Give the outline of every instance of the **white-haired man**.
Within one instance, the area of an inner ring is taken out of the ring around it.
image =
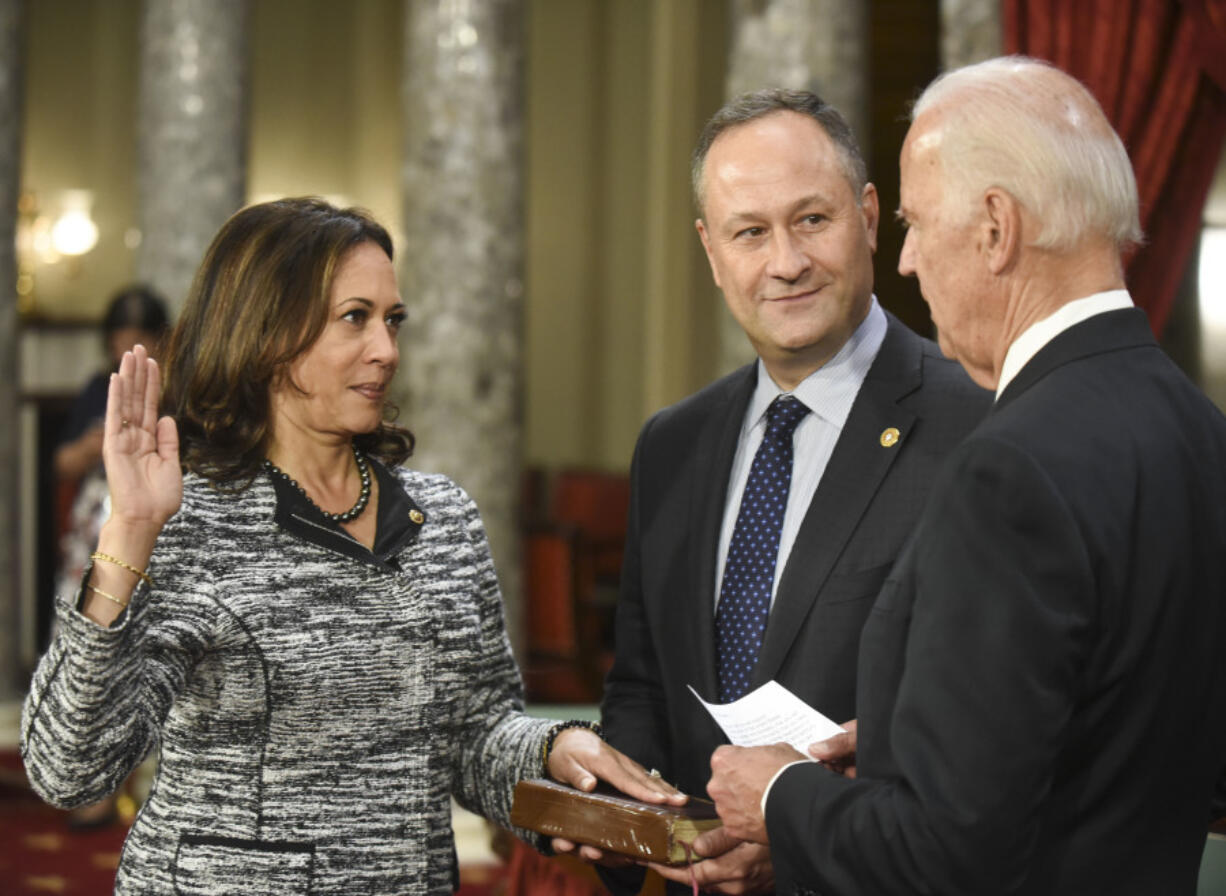
[[[857,777],[841,777],[785,747],[717,750],[710,789],[732,835],[769,844],[781,893],[1193,894],[1210,814],[1220,812],[1226,733],[1226,420],[1163,354],[1125,289],[1120,252],[1140,238],[1135,183],[1125,150],[1092,95],[1073,79],[1045,63],[1013,57],[960,69],[935,81],[917,103],[901,157],[901,216],[909,228],[899,270],[917,275],[940,332],[940,346],[997,395],[994,411],[953,455],[864,628],[859,660]]]

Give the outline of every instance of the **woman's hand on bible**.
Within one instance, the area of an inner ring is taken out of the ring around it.
[[[638,763],[608,744],[592,731],[582,727],[566,728],[559,733],[549,754],[547,772],[556,780],[580,790],[590,791],[595,788],[598,780],[602,780],[624,794],[646,802],[682,805],[688,798],[658,775],[652,775]]]
[[[684,804],[688,797],[662,779],[659,775],[648,772],[643,766],[609,745],[591,730],[583,727],[566,728],[559,733],[549,754],[547,771],[555,780],[580,790],[591,792],[601,780],[625,794],[650,803]],[[555,852],[572,853],[585,861],[616,867],[634,863],[632,859],[587,845],[581,845],[556,837],[551,843]]]

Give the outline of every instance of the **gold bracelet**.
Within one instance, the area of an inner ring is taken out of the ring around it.
[[[90,559],[103,561],[117,566],[131,572],[137,576],[151,587],[153,587],[153,580],[148,574],[125,562],[110,555],[95,550],[90,556]]]
[[[85,587],[102,597],[109,600],[123,608],[128,607],[128,602],[121,600],[115,596],[107,592],[102,590],[91,584],[89,584]]]

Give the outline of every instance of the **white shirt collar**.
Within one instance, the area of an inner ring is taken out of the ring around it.
[[[1083,321],[1100,313],[1132,307],[1133,303],[1126,289],[1118,289],[1098,293],[1066,303],[1050,316],[1031,325],[1008,348],[1002,367],[996,393],[997,399],[1021,370],[1045,345],[1062,332]]]
[[[873,295],[868,314],[835,356],[799,384],[791,393],[816,415],[840,428],[844,425],[860,388],[884,340],[888,326],[885,314]],[[766,371],[763,361],[759,360],[757,384],[746,417],[746,430],[758,423],[773,400],[783,392]]]

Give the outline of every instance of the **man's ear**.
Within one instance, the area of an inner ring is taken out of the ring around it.
[[[982,203],[985,214],[983,247],[990,272],[997,275],[1005,272],[1015,264],[1022,247],[1023,233],[1023,209],[1012,195],[1003,190],[993,187],[984,192]]]
[[[877,252],[877,237],[880,214],[879,205],[879,198],[874,183],[865,183],[860,199],[860,210],[864,220],[869,244],[873,253]]]
[[[695,220],[695,227],[698,233],[708,260],[714,282],[717,287],[722,289],[718,272],[713,258],[710,237],[705,225],[704,220],[700,217]]]

